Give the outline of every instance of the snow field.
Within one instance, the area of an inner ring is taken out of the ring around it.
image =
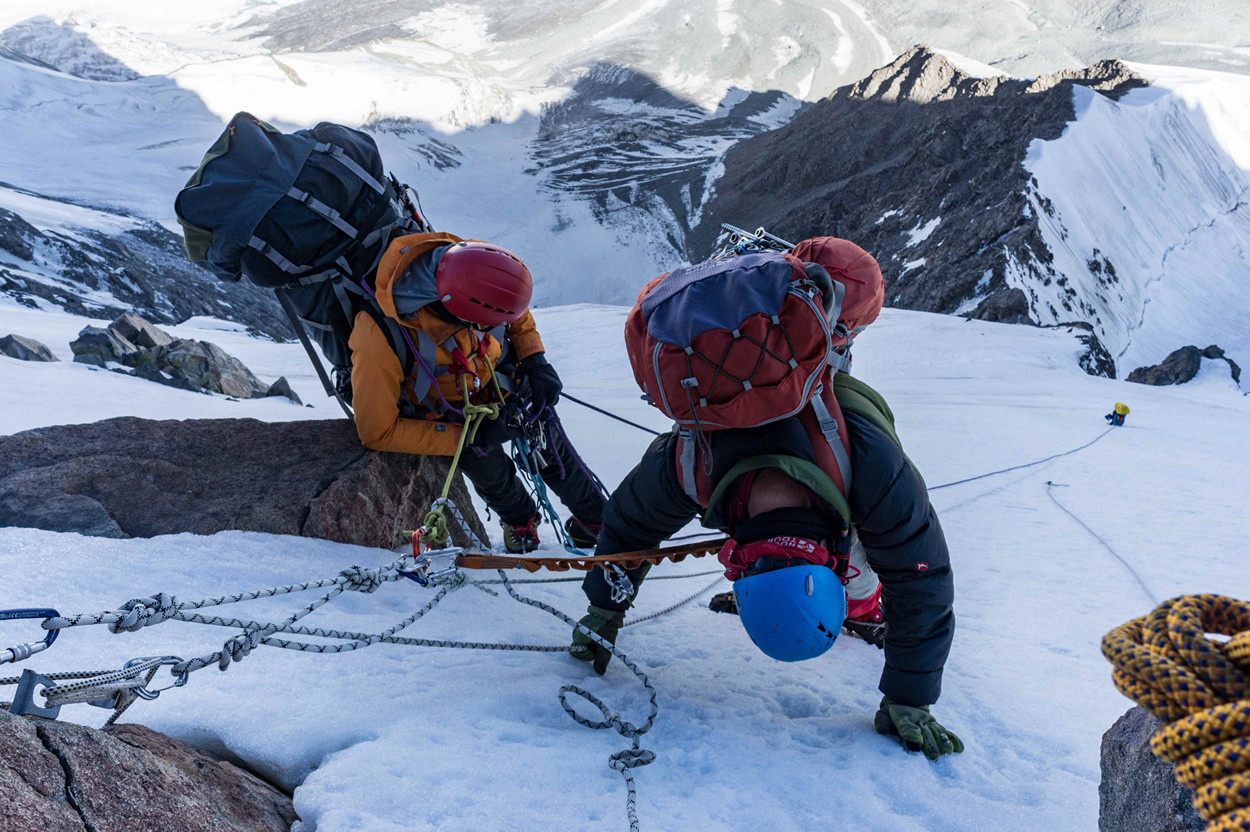
[[[1104,431],[1103,415],[1117,399],[1133,407],[1126,426],[1079,453],[1038,467],[934,492],[953,555],[959,621],[942,699],[933,710],[963,737],[965,754],[930,764],[870,727],[882,654],[845,635],[824,659],[789,666],[761,655],[751,645],[736,620],[706,611],[707,596],[663,618],[625,629],[619,645],[650,674],[661,715],[641,744],[659,754],[656,763],[636,771],[643,829],[1092,830],[1096,826],[1099,737],[1126,707],[1097,642],[1111,628],[1153,606],[1127,569],[1048,498],[1046,481],[1061,483],[1051,494],[1106,540],[1160,598],[1201,590],[1250,597],[1250,580],[1241,568],[1250,486],[1249,402],[1220,375],[1221,361],[1184,388],[1152,388],[1088,377],[1073,368],[1078,345],[1068,333],[887,310],[857,341],[856,373],[883,392],[896,414],[906,448],[932,486],[1077,447]],[[623,784],[606,759],[629,744],[611,732],[576,726],[559,708],[555,695],[560,684],[578,683],[638,724],[646,716],[646,695],[631,673],[615,663],[604,678],[583,664],[555,655],[379,646],[330,657],[261,648],[220,674],[213,667],[193,674],[187,686],[137,705],[125,717],[207,746],[223,745],[272,777],[296,786],[295,801],[307,830],[625,828]],[[232,531],[208,537],[107,540],[21,529],[0,529],[0,565],[12,578],[4,606],[56,605],[63,613],[114,608],[127,599],[163,590],[185,599],[333,575],[350,564],[381,565],[390,553],[332,543]],[[591,305],[538,310],[539,329],[570,393],[662,430],[660,417],[639,400],[620,341],[625,309]],[[53,649],[23,665],[43,671],[113,667],[136,655],[194,656],[217,650],[229,630],[170,623],[115,638],[100,626],[64,632]],[[454,594],[403,634],[519,643],[564,644],[568,627],[540,611],[468,587]],[[319,410],[225,401],[143,383],[151,398],[140,399],[130,379],[96,373],[95,408],[286,418],[284,413],[328,415],[313,379],[283,369]],[[611,487],[633,465],[650,438],[566,401],[561,416],[583,456]],[[341,597],[303,622],[366,631],[382,630],[429,601],[431,593],[408,582]],[[84,367],[28,365],[47,374],[26,401],[34,411],[15,418],[6,398],[1,429],[74,420],[74,392]],[[305,361],[299,346],[254,341],[239,333],[205,333],[267,378],[278,369]],[[0,308],[0,327],[38,337],[41,331],[78,331],[68,316]],[[663,608],[706,585],[710,577],[645,584],[638,615]],[[585,606],[577,583],[519,586],[576,618]],[[307,594],[224,608],[242,617],[274,618],[302,606]],[[85,706],[66,707],[62,718],[100,725],[105,714]],[[713,565],[705,559],[657,568],[654,574],[689,574]],[[0,384],[14,391],[14,360],[0,359]],[[24,625],[5,625],[5,638],[28,640]]]
[[[1074,88],[1077,117],[1057,140],[1033,142],[1026,165],[1039,183],[1031,202],[1054,258],[1054,281],[1043,287],[1035,278],[1025,278],[1021,288],[1038,293],[1033,310],[1043,324],[1090,319],[1124,375],[1139,366],[1156,364],[1172,351],[1187,344],[1220,344],[1238,363],[1250,363],[1250,304],[1245,291],[1250,241],[1250,77],[1182,68],[1132,65],[1152,86],[1131,91],[1117,103],[1080,86]],[[1115,267],[1114,279],[1105,271],[1107,261]]]

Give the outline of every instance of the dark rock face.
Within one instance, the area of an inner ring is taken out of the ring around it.
[[[1186,383],[1194,378],[1200,369],[1203,352],[1194,346],[1188,345],[1172,352],[1160,364],[1148,367],[1138,367],[1128,375],[1127,381],[1157,386],[1162,386]]]
[[[43,362],[55,362],[59,360],[52,353],[47,346],[38,341],[19,335],[11,334],[0,338],[0,354],[17,360]]]
[[[270,387],[261,381],[240,361],[212,343],[187,339],[176,339],[165,345],[148,350],[136,363],[147,363],[174,378],[187,381],[195,388],[245,399],[264,397]]]
[[[75,361],[102,366],[110,362],[133,367],[131,375],[184,390],[217,393],[244,399],[280,395],[300,402],[284,378],[272,385],[264,384],[240,361],[210,342],[174,338],[135,313],[125,313],[104,329],[90,326],[83,329],[70,345],[75,354]]]
[[[132,310],[157,323],[175,323],[200,314],[238,322],[277,339],[295,337],[273,293],[244,281],[228,285],[187,261],[180,238],[157,223],[94,207],[84,208],[133,222],[132,228],[112,235],[88,228],[73,229],[73,236],[53,230],[40,230],[12,211],[0,209],[0,248],[18,261],[0,266],[0,291],[33,308],[43,301],[90,318],[113,317]],[[42,199],[70,203],[1,183],[1,187]],[[99,300],[102,293],[115,302]]]
[[[137,314],[128,312],[120,316],[110,324],[109,328],[132,343],[141,348],[148,349],[170,344],[174,339],[168,334]]]
[[[1009,288],[1004,286],[994,291],[983,300],[969,316],[974,319],[1003,323],[1030,323],[1028,299],[1023,290],[1016,287]]]
[[[289,796],[245,770],[140,725],[126,724],[98,730],[70,723],[14,716],[0,709],[0,832],[89,832],[119,829],[145,830],[177,829],[183,832],[286,832],[298,818]]]
[[[76,362],[102,366],[110,362],[123,364],[131,362],[140,352],[137,346],[110,328],[101,328],[87,325],[70,345]]]
[[[1202,832],[1205,826],[1193,806],[1193,792],[1177,783],[1173,775],[1173,767],[1151,754],[1148,740],[1161,723],[1142,708],[1134,707],[1127,712],[1104,734],[1101,745],[1101,781],[1099,787],[1099,832]]]
[[[265,397],[272,397],[279,396],[284,397],[299,405],[303,404],[298,395],[293,391],[285,377],[280,377],[265,392]]]
[[[41,428],[0,438],[0,526],[20,526],[109,537],[147,537],[184,532],[207,534],[233,529],[316,537],[388,549],[401,541],[399,531],[418,525],[440,490],[447,471],[447,459],[368,451],[361,446],[351,422],[342,420],[266,423],[248,419],[156,421],[125,417],[89,424]],[[483,540],[487,539],[462,480],[458,477],[450,495]]]
[[[1087,324],[1086,332],[1077,334],[1077,338],[1086,346],[1086,350],[1077,361],[1086,374],[1114,379],[1117,377],[1116,363],[1110,352]]]
[[[760,224],[789,241],[826,233],[852,239],[879,258],[887,279],[887,305],[951,314],[972,298],[984,297],[972,316],[992,320],[1040,320],[1028,307],[1035,301],[1028,290],[1007,287],[1006,276],[1013,263],[1052,262],[1029,199],[1037,190],[1023,165],[1030,141],[1057,138],[1075,115],[1071,85],[1080,84],[1114,98],[1146,83],[1117,61],[1106,61],[1080,71],[1056,73],[1033,80],[971,77],[925,47],[915,47],[884,68],[818,102],[786,126],[742,142],[725,156],[725,175],[716,183],[716,192],[692,238],[691,258],[701,259],[714,251],[721,221],[752,229]],[[1054,310],[1057,319],[1088,319],[1073,291],[1066,310]]]
[[[1238,364],[1232,359],[1227,357],[1224,350],[1217,345],[1210,345],[1202,351],[1203,357],[1210,359],[1223,359],[1229,366],[1231,375],[1235,383],[1240,384],[1240,380],[1241,370]]]

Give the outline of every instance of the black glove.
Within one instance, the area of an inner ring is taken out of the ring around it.
[[[554,407],[558,401],[562,390],[562,383],[554,368],[546,359],[544,353],[539,352],[525,358],[518,364],[518,372],[529,381],[531,404],[534,414],[538,414],[544,407]]]
[[[476,433],[468,444],[469,447],[487,447],[501,445],[521,435],[517,432],[519,406],[514,402],[509,402],[501,407],[499,415],[496,419],[483,418],[478,427]]]

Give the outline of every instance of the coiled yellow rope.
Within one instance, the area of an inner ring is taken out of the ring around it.
[[[1250,832],[1250,603],[1212,594],[1181,596],[1161,604],[1146,616],[1131,621],[1105,635],[1101,651],[1114,666],[1113,679],[1118,689],[1165,723],[1150,740],[1153,754],[1174,764],[1176,780],[1195,792],[1194,804],[1210,832]],[[1208,634],[1228,636],[1227,640],[1212,639]]]

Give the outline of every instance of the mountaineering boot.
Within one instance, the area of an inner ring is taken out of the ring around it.
[[[589,613],[581,619],[579,624],[613,645],[625,618],[625,611],[614,611],[591,605],[587,609]],[[601,676],[605,673],[612,656],[611,652],[593,641],[579,629],[574,629],[570,656],[583,661],[592,661],[595,672]]]
[[[736,595],[731,591],[728,592],[720,593],[713,595],[709,603],[709,610],[714,612],[738,615],[738,609]]]
[[[565,526],[565,530],[571,542],[579,549],[590,550],[594,548],[597,542],[601,524],[590,524],[584,523],[575,517],[570,517]]]
[[[513,554],[522,554],[534,551],[538,548],[540,542],[536,528],[539,523],[539,516],[536,512],[526,523],[519,525],[513,525],[501,520],[502,534],[506,551]]]
[[[880,586],[870,598],[857,600],[848,598],[847,617],[843,624],[843,629],[850,634],[860,638],[876,646],[880,649],[884,648],[885,631],[886,627],[883,613]]]

